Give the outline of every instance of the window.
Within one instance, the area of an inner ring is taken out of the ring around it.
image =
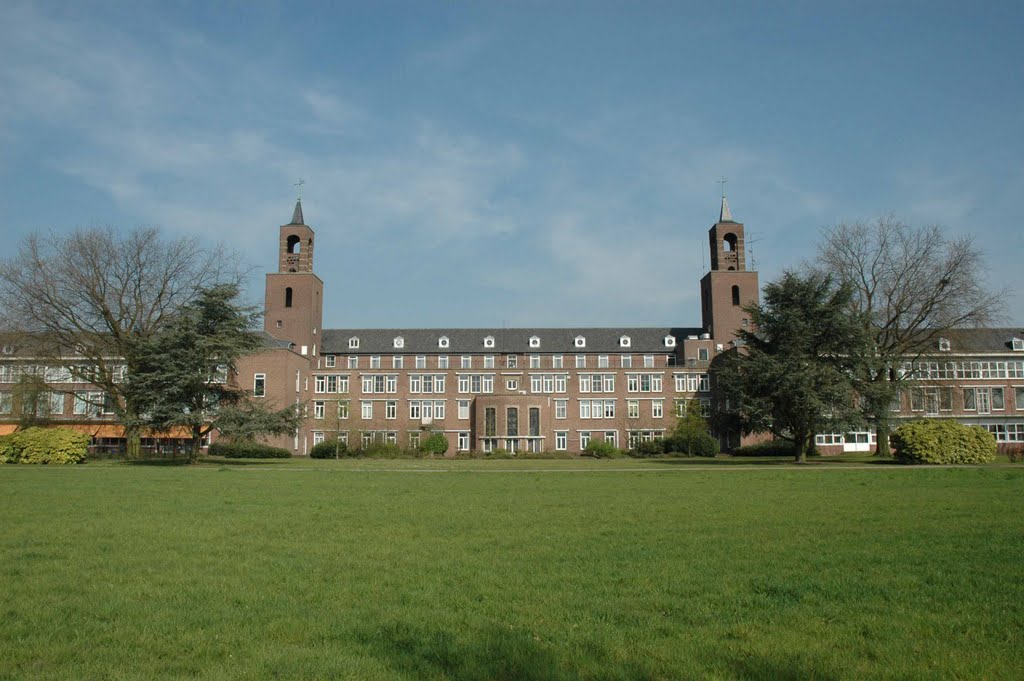
[[[314,401],[314,413],[313,415],[314,419],[321,420],[325,418],[325,402],[321,401]]]
[[[381,356],[371,356],[370,361],[370,369],[381,369]]]
[[[285,299],[284,306],[287,308],[291,308],[293,305],[293,290],[290,286],[285,289]]]
[[[359,349],[359,341],[358,337],[351,337],[348,341],[348,349]]]
[[[495,348],[495,340],[493,336],[487,336],[484,340],[484,348]]]
[[[598,368],[609,368],[609,357],[606,355],[598,355]]]
[[[450,347],[450,342],[448,336],[443,336],[438,339],[438,347],[442,349],[446,349]]]
[[[517,355],[507,355],[507,368],[517,368]]]
[[[1000,387],[991,388],[991,406],[993,410],[1005,410],[1004,393],[1004,389]]]
[[[439,356],[437,361],[438,369],[449,369],[449,360],[448,356]]]
[[[328,355],[324,357],[325,361],[325,368],[334,368],[336,365],[336,355]]]
[[[564,368],[563,365],[564,364],[562,355],[554,355],[552,358],[552,368],[560,369]]]
[[[576,336],[574,340],[574,347],[578,348],[582,348],[586,347],[586,341],[584,336]]]
[[[393,347],[398,349],[404,348],[404,338],[400,336],[393,339]]]
[[[415,369],[426,369],[426,356],[415,356]]]
[[[698,348],[698,361],[709,361],[709,348],[705,347],[701,347],[703,348]]]
[[[1014,388],[1015,394],[1015,406],[1017,410],[1024,410],[1024,387],[1018,386]]]
[[[485,410],[485,436],[492,437],[496,435],[496,408],[492,407],[487,407]]]
[[[663,343],[666,348],[672,348],[676,347],[676,339],[673,335],[669,335],[663,338]]]
[[[627,403],[627,418],[634,419],[639,418],[640,413],[639,400],[628,400]]]
[[[361,418],[365,420],[369,420],[373,418],[373,403],[370,401],[361,401]]]
[[[1024,351],[1024,339],[1014,337],[1011,342],[1011,346],[1013,351]]]
[[[519,436],[518,423],[518,407],[508,407],[506,410],[506,434],[509,436]]]
[[[655,365],[654,360],[654,356],[650,355],[645,355],[643,358],[643,368],[653,368]]]
[[[494,360],[494,356],[490,355],[486,355],[484,358],[484,369],[489,369],[487,368],[493,369],[495,365]]]
[[[555,431],[555,451],[565,451],[567,448],[567,431]]]
[[[576,368],[586,368],[586,355],[575,355],[575,364]]]
[[[580,431],[579,435],[580,439],[580,446],[584,451],[589,444],[591,435],[590,431]]]
[[[341,419],[348,419],[350,413],[348,400],[340,400],[337,405],[338,411],[338,417]]]
[[[50,395],[49,410],[49,414],[54,415],[60,415],[64,413],[64,405],[65,401],[63,392],[51,392]]]
[[[652,418],[663,418],[663,400],[652,400]]]
[[[620,358],[620,366],[623,368],[632,368],[632,355],[622,355]]]
[[[409,432],[409,444],[410,448],[415,449],[419,447],[421,440],[421,434],[419,431]]]
[[[540,338],[536,336],[532,336],[529,340],[529,348],[539,348],[541,344],[540,342]]]
[[[507,379],[506,383],[506,387],[508,391],[517,391],[519,386],[517,379]]]
[[[7,415],[11,414],[13,410],[13,393],[10,391],[0,391],[0,414]],[[75,405],[76,413],[85,413],[83,412],[77,412],[79,402],[76,400]]]
[[[254,375],[254,383],[253,396],[263,398],[266,394],[266,375],[262,373],[259,373]]]
[[[951,344],[949,340],[945,338],[938,338],[938,347],[940,351],[950,351],[951,347]]]
[[[470,432],[463,431],[458,433],[457,438],[457,451],[468,451],[470,447]]]
[[[568,400],[564,399],[555,399],[555,419],[567,419],[567,406]]]
[[[397,419],[397,401],[392,400],[388,400],[386,403],[385,419]]]
[[[458,400],[458,419],[470,419],[470,400]]]
[[[324,433],[321,431],[315,431],[312,433],[313,439],[313,445],[315,446],[320,444],[324,442]]]
[[[347,358],[347,368],[352,369],[358,369],[358,357],[351,356]]]
[[[393,356],[392,361],[392,369],[402,369],[404,365],[404,356]]]
[[[740,306],[740,289],[738,285],[734,285],[731,288],[732,306]]]
[[[468,369],[472,368],[472,356],[461,356],[460,363],[460,368],[464,369]]]
[[[539,369],[541,366],[541,359],[539,355],[530,356],[529,364],[530,368],[535,369]]]
[[[619,338],[619,346],[625,348],[631,346],[631,339],[628,335],[624,335]]]

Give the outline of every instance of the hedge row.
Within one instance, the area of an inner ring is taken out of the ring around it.
[[[254,442],[216,442],[210,445],[208,452],[209,456],[217,456],[236,459],[241,458],[270,459],[290,458],[291,454],[287,449]]]
[[[980,426],[969,426],[950,420],[933,419],[916,421],[904,424],[895,429],[891,437],[896,457],[901,463],[920,464],[974,464],[991,462],[996,458],[997,444],[993,435]]]
[[[34,427],[5,436],[0,436],[0,463],[45,464],[71,464],[80,463],[86,459],[90,436],[84,433],[64,428],[38,428]]]

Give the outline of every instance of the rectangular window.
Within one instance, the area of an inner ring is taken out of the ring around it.
[[[609,368],[609,357],[606,355],[598,355],[598,368]]]
[[[347,368],[352,369],[358,369],[358,357],[352,356],[347,357]]]
[[[542,392],[543,382],[543,377],[539,375],[531,375],[530,380],[530,393],[538,393]]]
[[[565,451],[567,448],[567,431],[555,431],[555,451]]]
[[[496,434],[496,407],[487,407],[485,410],[485,437],[494,437]]]
[[[963,391],[963,396],[964,410],[968,411],[972,411],[976,410],[975,389],[973,388],[965,388]]]
[[[460,363],[460,368],[464,369],[468,369],[472,368],[472,356],[461,356]]]
[[[541,360],[540,356],[536,355],[532,355],[529,360],[530,364],[529,363],[530,368],[535,369],[539,369],[541,366]]]
[[[421,402],[418,400],[413,400],[409,402],[410,412],[410,419],[414,420],[418,420],[422,417]]]
[[[562,355],[554,355],[552,358],[552,368],[560,369],[564,368],[564,363]]]
[[[445,419],[445,403],[442,399],[442,401],[434,401],[434,418],[440,420]]]
[[[508,407],[506,411],[506,430],[508,436],[519,436],[518,427],[518,407]]]
[[[643,355],[643,368],[652,368],[655,366],[654,361],[654,356],[650,355]]]
[[[508,391],[517,391],[519,386],[517,379],[506,379],[506,386]]]
[[[338,417],[341,419],[349,419],[349,404],[348,400],[340,400],[337,405],[338,413]]]
[[[314,401],[314,413],[313,415],[314,419],[322,420],[325,416],[325,402],[321,401]]]
[[[622,355],[620,358],[620,366],[623,368],[632,368],[632,355]]]
[[[556,399],[555,402],[555,419],[567,419],[567,404],[568,400],[562,399]]]
[[[415,356],[415,369],[426,369],[426,356]]]
[[[449,369],[449,360],[448,356],[438,356],[438,369]]]
[[[567,375],[555,375],[555,393],[565,393],[567,390]]]
[[[370,369],[381,369],[381,356],[371,356],[370,361]]]
[[[507,355],[507,368],[517,368],[517,355]]]
[[[652,400],[652,418],[663,418],[663,400]]]
[[[470,400],[458,400],[458,419],[470,419]]]
[[[64,412],[64,405],[65,401],[63,392],[52,392],[50,395],[49,414],[54,415],[62,415]]]
[[[639,418],[640,412],[639,401],[635,400],[627,400],[627,418],[634,419]]]
[[[1004,389],[1001,387],[991,388],[991,405],[993,410],[1005,410],[1004,393]]]
[[[326,392],[326,376],[319,375],[314,377],[314,392],[317,394],[321,394]]]
[[[13,393],[10,391],[0,391],[0,414],[7,415],[11,414],[13,410]],[[79,403],[76,400],[75,405],[76,413],[81,413],[77,411]]]
[[[580,403],[580,409],[579,414],[581,419],[587,419],[591,418],[591,402],[588,400],[582,400]]]
[[[1024,387],[1019,386],[1014,388],[1015,394],[1015,406],[1017,410],[1024,410]]]
[[[397,419],[397,401],[391,400],[386,401],[386,410],[385,419]]]
[[[266,375],[262,373],[259,373],[254,375],[254,383],[253,396],[261,398],[266,396]]]
[[[404,366],[404,356],[393,356],[392,361],[392,369],[402,369]]]
[[[919,388],[915,388],[910,391],[911,405],[911,411],[916,412],[924,411],[924,391]]]
[[[494,364],[494,356],[488,355],[484,357],[484,369],[489,369],[487,368],[493,369],[495,365]]]
[[[421,437],[421,433],[419,431],[409,432],[409,444],[410,448],[415,449],[420,446]]]
[[[939,404],[939,411],[952,411],[953,407],[952,402],[953,402],[952,389],[948,387],[938,388]]]
[[[528,425],[529,429],[528,435],[535,437],[540,436],[540,409],[536,407],[529,407],[529,423]]]
[[[589,431],[582,431],[579,433],[580,441],[580,445],[581,449],[585,450],[589,443],[591,435]]]
[[[325,358],[325,366],[328,368],[335,368],[336,364],[336,355],[326,355]]]
[[[575,360],[575,364],[576,368],[586,368],[586,355],[576,355]]]
[[[709,348],[705,347],[701,347],[703,348],[698,348],[698,361],[709,361]]]
[[[373,415],[373,403],[370,401],[361,401],[361,418],[364,420],[368,420],[372,419]]]
[[[312,433],[313,439],[313,445],[315,446],[321,444],[324,440],[324,433],[319,431],[315,431]]]
[[[468,451],[470,447],[470,432],[463,431],[458,433],[457,442],[457,451]]]

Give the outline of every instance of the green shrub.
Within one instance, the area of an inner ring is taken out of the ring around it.
[[[419,458],[420,454],[415,450],[406,450],[394,443],[379,441],[375,440],[368,445],[358,450],[353,455],[357,457],[392,459],[405,458]]]
[[[736,456],[761,457],[786,456],[790,457],[794,456],[794,443],[783,440],[774,440],[770,441],[748,445],[737,448],[732,454]]]
[[[64,428],[40,428],[34,427],[0,438],[0,463],[49,464],[59,465],[80,463],[86,459],[90,438],[87,434]]]
[[[597,458],[621,458],[625,453],[610,442],[605,441],[591,440],[584,450],[583,454]]]
[[[515,454],[503,448],[495,448],[490,452],[486,453],[486,458],[493,459],[511,459],[516,458]]]
[[[891,438],[896,457],[901,463],[922,464],[972,464],[992,462],[996,457],[997,445],[994,436],[985,429],[978,426],[969,426],[950,420],[931,419],[915,421],[901,425],[893,431]]]
[[[449,445],[448,439],[442,432],[434,432],[421,442],[419,448],[422,451],[433,456],[442,456],[447,452]]]
[[[639,442],[631,452],[631,455],[641,458],[654,457],[665,455],[667,443],[663,438],[656,438],[652,440]]]
[[[242,458],[266,459],[291,458],[291,453],[286,449],[256,442],[241,441],[233,442],[222,442],[218,441],[210,445],[207,453],[211,456],[218,456],[235,459]]]
[[[345,457],[349,455],[347,444],[343,442],[335,440],[326,440],[313,446],[309,453],[310,457],[316,459],[329,459]]]
[[[692,431],[684,434],[676,434],[665,442],[665,451],[687,456],[714,457],[720,452],[719,442],[706,431]]]

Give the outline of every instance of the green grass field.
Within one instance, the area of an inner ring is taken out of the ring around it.
[[[611,461],[291,461],[246,465],[152,466],[96,463],[71,467],[0,466],[0,679],[644,679],[1021,678],[1024,672],[1024,467],[930,469],[842,464],[803,467],[735,462],[731,465],[617,460]]]

